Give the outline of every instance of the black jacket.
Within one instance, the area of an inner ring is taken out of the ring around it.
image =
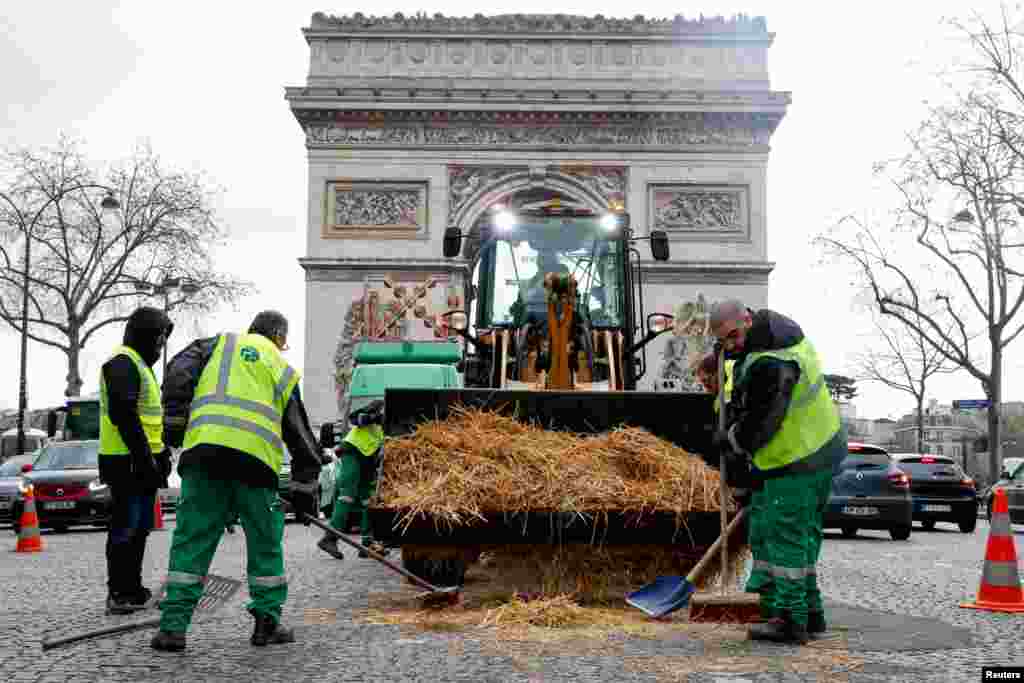
[[[219,336],[196,340],[170,360],[163,388],[163,402],[165,414],[164,442],[177,448],[183,444],[190,408],[196,385],[217,344]],[[238,450],[209,444],[201,444],[181,454],[179,468],[200,467],[210,478],[238,480],[251,486],[276,489],[280,481],[270,468],[250,455]],[[291,478],[298,482],[307,483],[318,480],[321,467],[325,463],[311,428],[298,386],[296,386],[286,405],[282,428],[282,437],[291,455]]]
[[[127,493],[151,493],[166,484],[160,471],[142,426],[138,411],[138,403],[142,382],[134,362],[126,354],[118,354],[105,363],[100,370],[107,389],[109,416],[129,450],[129,456],[99,453],[100,478],[106,483]],[[163,312],[154,308],[144,307],[137,310],[128,318],[122,344],[135,350],[151,368],[159,360],[161,347],[157,339],[164,333],[169,337],[174,325]]]
[[[736,387],[729,407],[730,429],[735,425],[735,440],[742,449],[752,454],[767,444],[781,427],[800,376],[800,369],[798,363],[762,356],[749,367],[742,387]],[[763,309],[752,314],[752,327],[748,330],[743,352],[735,356],[738,367],[750,353],[784,349],[803,341],[805,334],[796,322],[774,311]],[[835,438],[823,447],[819,452],[800,462],[768,472],[754,470],[755,477],[781,476],[796,471],[812,471],[826,467],[834,467],[846,454],[846,434],[841,428]]]

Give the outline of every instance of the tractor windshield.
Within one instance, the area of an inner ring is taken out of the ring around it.
[[[551,215],[524,213],[505,216],[495,222],[490,241],[483,246],[480,265],[480,293],[478,326],[511,325],[518,327],[528,320],[546,319],[547,309],[544,278],[547,273],[569,273],[577,280],[577,313],[588,318],[594,327],[621,327],[623,323],[623,275],[624,243],[619,230],[608,222],[609,216]]]

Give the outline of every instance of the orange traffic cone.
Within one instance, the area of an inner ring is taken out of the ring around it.
[[[1018,563],[1014,539],[1009,516],[1006,492],[1001,487],[996,489],[982,578],[976,600],[970,603],[961,603],[959,607],[997,612],[1007,612],[1011,613],[1024,612],[1024,597],[1018,571]]]
[[[34,498],[34,488],[30,485],[25,495],[25,504],[20,519],[20,529],[16,548],[16,552],[37,552],[42,551],[43,547]]]
[[[154,529],[163,529],[164,525],[162,515],[162,510],[159,495],[155,495],[154,512]]]

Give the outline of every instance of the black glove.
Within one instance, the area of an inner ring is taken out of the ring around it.
[[[162,451],[155,456],[158,469],[165,482],[163,487],[167,487],[167,480],[173,470],[173,465],[171,451],[165,447]]]
[[[751,501],[752,493],[750,489],[736,489],[733,494],[733,496],[739,508],[749,507]]]
[[[318,510],[317,489],[317,480],[306,483],[299,482],[292,480],[280,495],[290,503],[297,517],[304,525],[309,526],[309,517],[316,518]]]

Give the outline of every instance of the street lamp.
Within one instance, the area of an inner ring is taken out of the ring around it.
[[[83,184],[74,186],[50,197],[34,214],[30,220],[26,222],[17,204],[4,193],[0,193],[0,198],[12,207],[25,236],[24,259],[24,275],[22,285],[22,296],[23,300],[22,313],[21,347],[18,420],[17,422],[18,454],[25,453],[25,415],[27,411],[27,354],[31,253],[31,238],[36,225],[47,209],[73,191],[79,191],[100,189],[106,191],[106,195],[100,203],[103,214],[120,208],[120,202],[114,197],[112,188],[96,184]]]
[[[136,284],[137,289],[148,291],[156,296],[163,296],[163,313],[168,314],[170,293],[174,291],[180,291],[185,295],[191,295],[197,293],[200,289],[198,285],[186,278],[176,277],[165,277],[163,281],[157,284],[141,281]],[[166,377],[167,365],[167,346],[165,342],[163,350],[163,376]]]

